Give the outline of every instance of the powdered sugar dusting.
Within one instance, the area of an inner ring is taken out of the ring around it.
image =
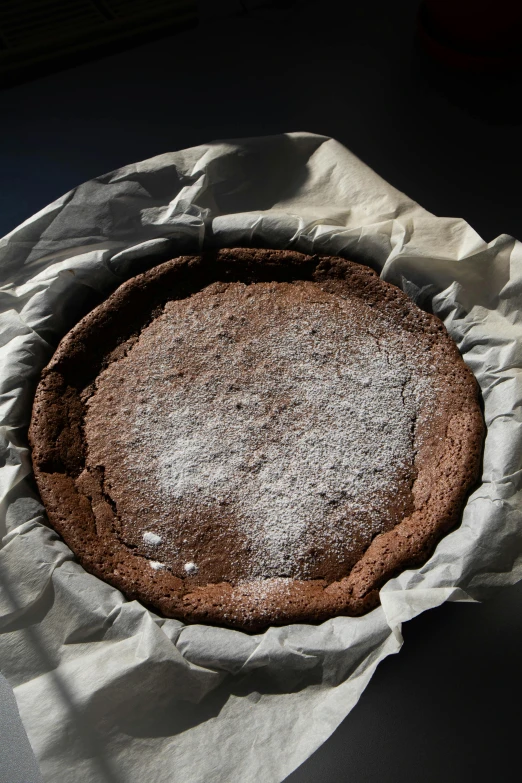
[[[150,483],[157,488],[154,501],[159,522],[175,507],[179,513],[211,512],[218,518],[223,509],[235,520],[244,541],[244,557],[248,560],[247,577],[307,577],[314,559],[320,558],[323,546],[345,558],[350,547],[366,547],[376,533],[396,523],[389,498],[406,496],[411,489],[414,457],[413,438],[416,416],[431,394],[424,363],[409,358],[407,339],[359,302],[339,300],[309,282],[302,285],[232,284],[219,297],[206,294],[206,307],[193,307],[189,299],[170,303],[164,315],[150,326],[131,351],[134,366],[144,365],[128,392],[137,401],[129,413],[129,428],[113,434],[126,453],[125,468],[136,491],[148,498]],[[182,559],[184,573],[195,573],[196,563]],[[155,544],[146,532],[143,540]]]

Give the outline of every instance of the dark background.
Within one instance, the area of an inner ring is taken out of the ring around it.
[[[447,73],[428,64],[414,42],[418,0],[369,0],[360,6],[333,0],[289,3],[278,8],[258,7],[239,15],[230,14],[240,3],[201,3],[206,19],[197,28],[0,92],[0,236],[72,187],[109,170],[158,154],[218,139],[306,130],[335,137],[391,183],[437,215],[463,217],[488,241],[504,232],[522,239],[522,155],[519,81],[513,73],[492,78]],[[411,783],[486,783],[518,778],[520,709],[522,690],[519,662],[522,649],[522,585],[505,589],[486,604],[453,604],[428,612],[406,625],[404,650],[383,662],[354,710],[326,744],[288,779],[289,783]]]

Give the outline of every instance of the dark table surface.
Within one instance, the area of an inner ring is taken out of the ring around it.
[[[0,93],[0,236],[75,185],[117,167],[158,154],[214,140],[301,130],[334,136],[391,183],[437,215],[463,217],[488,241],[504,232],[522,239],[522,153],[519,96],[512,80],[485,81],[441,78],[425,71],[414,47],[417,0],[368,0],[361,6],[333,0],[314,1],[279,10],[257,9],[243,16],[217,18],[181,34],[63,72]],[[522,650],[522,584],[503,590],[485,604],[450,604],[424,614],[404,627],[405,644],[399,655],[385,659],[356,707],[321,749],[287,779],[292,783],[368,783],[472,783],[517,779],[519,762],[519,717],[522,689],[519,661]]]

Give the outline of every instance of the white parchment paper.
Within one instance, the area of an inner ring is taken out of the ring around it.
[[[522,244],[504,235],[487,245],[462,219],[436,218],[386,183],[335,140],[306,132],[204,145],[131,165],[83,184],[35,215],[0,241],[0,526],[3,540],[0,552],[0,667],[14,689],[20,712],[45,780],[55,783],[209,783],[278,783],[324,742],[355,704],[380,660],[401,648],[401,623],[447,600],[481,600],[496,586],[513,583],[522,577],[521,463],[522,459]],[[318,626],[292,625],[251,636],[235,631],[164,620],[87,573],[48,526],[33,484],[26,436],[35,386],[60,337],[93,305],[126,278],[168,257],[212,246],[260,244],[317,253],[339,254],[371,265],[442,319],[481,384],[487,428],[482,485],[470,497],[460,527],[444,538],[427,564],[388,582],[381,591],[381,606],[362,618],[335,618]]]

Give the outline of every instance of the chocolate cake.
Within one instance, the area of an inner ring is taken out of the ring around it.
[[[336,615],[359,615],[378,605],[378,589],[394,574],[426,561],[440,537],[459,522],[466,497],[478,479],[484,427],[475,380],[441,322],[366,267],[341,258],[309,256],[282,250],[228,249],[174,259],[128,281],[65,336],[43,374],[36,394],[29,436],[37,483],[51,523],[73,551],[85,569],[167,617],[257,631],[271,624],[320,621]]]

